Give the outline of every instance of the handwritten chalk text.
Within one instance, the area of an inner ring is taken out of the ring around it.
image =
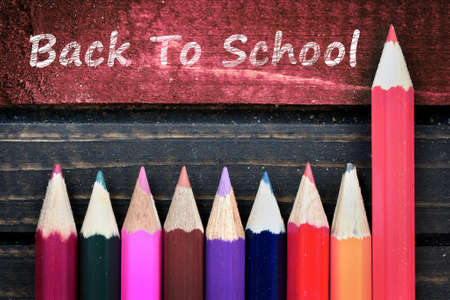
[[[346,52],[345,45],[339,41],[335,41],[323,48],[316,42],[312,41],[305,43],[299,51],[290,43],[284,40],[282,31],[276,31],[272,49],[270,49],[266,41],[257,41],[248,55],[242,48],[248,41],[248,37],[243,34],[233,34],[226,38],[223,43],[224,59],[219,63],[225,68],[232,68],[244,63],[247,59],[252,66],[259,67],[269,64],[277,66],[285,55],[289,64],[294,65],[298,64],[304,67],[310,67],[317,63],[323,55],[325,65],[333,67],[343,62]],[[84,56],[82,56],[82,45],[76,41],[72,41],[65,45],[59,54],[59,64],[65,67],[70,66],[80,67],[84,64],[89,67],[96,67],[106,64],[109,68],[118,65],[126,67],[131,65],[133,61],[131,57],[127,57],[127,51],[132,45],[128,42],[118,43],[118,31],[112,31],[110,36],[108,52],[104,52],[104,44],[100,41],[95,41],[88,45]],[[186,67],[193,66],[201,60],[202,52],[201,45],[194,41],[182,42],[183,47],[179,53],[179,61],[169,61],[169,51],[176,51],[170,47],[176,41],[178,46],[183,37],[178,35],[149,36],[149,41],[153,46],[158,48],[160,66],[179,63]],[[29,63],[31,67],[44,68],[55,62],[57,54],[54,48],[57,41],[55,36],[51,34],[40,34],[30,37],[31,51]],[[360,34],[359,30],[355,28],[349,48],[349,65],[353,67],[357,66],[357,47]]]

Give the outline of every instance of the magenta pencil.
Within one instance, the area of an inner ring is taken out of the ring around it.
[[[144,167],[141,167],[140,172],[130,203],[128,210],[122,229],[122,269],[121,300],[161,299],[162,252],[162,234],[161,225],[147,179]]]
[[[36,233],[35,264],[35,300],[49,300],[53,299],[68,300],[74,300],[78,298],[77,291],[77,233],[64,179],[62,173],[60,165],[58,163],[54,168],[48,185],[41,212]]]

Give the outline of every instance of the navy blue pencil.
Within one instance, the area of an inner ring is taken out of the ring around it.
[[[265,172],[261,180],[259,187],[246,227],[246,300],[262,300],[285,299],[286,291],[286,236],[285,227],[267,172]]]

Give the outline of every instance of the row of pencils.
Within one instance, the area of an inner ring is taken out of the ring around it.
[[[44,200],[36,236],[35,299],[84,299],[100,300],[129,299],[199,299],[222,300],[243,299],[330,299],[371,299],[371,237],[355,167],[348,163],[342,179],[330,235],[328,223],[309,163],[304,172],[286,229],[267,172],[263,175],[244,231],[227,168],[223,169],[205,233],[185,167],[181,170],[165,223],[162,229],[147,179],[145,169],[141,167],[120,235],[102,172],[98,172],[79,237],[77,233],[60,165],[54,167]]]
[[[263,175],[245,231],[242,225],[227,169],[223,171],[206,230],[206,239],[186,170],[182,169],[164,227],[160,223],[144,170],[141,169],[122,230],[121,240],[102,173],[98,173],[81,232],[78,238],[60,165],[55,166],[47,190],[38,224],[36,237],[35,298],[39,300],[92,299],[98,300],[161,299],[204,299],[210,300],[257,299],[277,299],[300,300],[307,299],[358,300],[415,299],[414,206],[414,91],[405,61],[393,27],[391,24],[372,87],[372,238],[369,229],[355,167],[349,163],[342,179],[330,235],[328,222],[314,180],[310,166],[306,166],[286,229],[267,175]]]

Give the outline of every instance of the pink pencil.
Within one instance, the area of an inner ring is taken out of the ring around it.
[[[132,196],[128,210],[122,229],[122,269],[121,300],[160,299],[161,295],[161,289],[162,233],[161,226],[154,202],[148,183],[144,167],[141,167],[140,173]]]

